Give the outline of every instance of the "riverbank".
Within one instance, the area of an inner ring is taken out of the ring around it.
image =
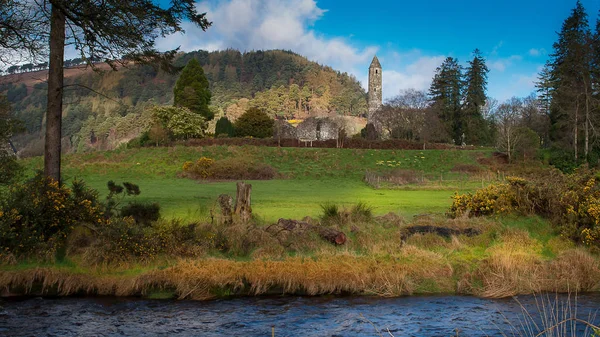
[[[349,233],[348,242],[343,246],[335,246],[321,240],[310,243],[311,249],[282,252],[265,242],[265,246],[258,246],[247,256],[206,255],[198,258],[171,258],[163,256],[146,263],[88,265],[76,254],[60,264],[29,264],[25,263],[0,266],[0,287],[5,295],[54,295],[61,296],[84,295],[157,297],[202,300],[231,296],[278,294],[300,295],[350,294],[389,297],[422,294],[464,294],[493,298],[542,292],[587,292],[600,290],[600,259],[585,249],[553,236],[548,236],[548,224],[537,218],[509,218],[496,220],[467,219],[446,221],[455,226],[475,226],[483,230],[476,236],[461,234],[445,238],[434,233],[414,234],[401,243],[400,238],[407,224],[376,231],[366,228],[364,232]],[[452,222],[463,221],[460,225]]]

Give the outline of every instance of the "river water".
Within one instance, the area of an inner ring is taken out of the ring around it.
[[[513,336],[513,331],[522,329],[523,309],[515,299],[490,300],[464,296],[417,296],[386,299],[371,297],[265,297],[226,299],[202,302],[198,301],[148,300],[126,298],[36,298],[0,300],[0,336],[267,336],[271,336],[273,326],[276,337],[289,336],[379,336],[377,329],[385,336],[455,336],[458,328],[458,336]],[[595,313],[600,307],[600,294],[577,295],[577,305],[572,298],[570,308],[577,308],[576,316],[600,326],[600,312]],[[538,312],[536,302],[541,303],[543,297],[520,296],[517,300],[531,313]],[[567,296],[560,296],[558,302],[561,307],[567,303]],[[578,326],[577,336],[585,336],[583,326]],[[556,295],[550,295],[551,302],[556,303]],[[548,307],[548,301],[544,299],[544,305]]]

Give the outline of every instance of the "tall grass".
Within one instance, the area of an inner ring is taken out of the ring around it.
[[[515,299],[521,308],[521,314],[516,323],[506,320],[510,327],[510,332],[503,332],[506,337],[507,333],[513,336],[532,337],[596,337],[600,336],[600,327],[593,324],[596,320],[597,316],[597,311],[591,311],[587,313],[580,313],[578,309],[577,300],[577,294],[573,294],[569,293],[565,299],[556,294],[552,298],[549,293],[535,295],[535,307],[529,308],[517,299]]]

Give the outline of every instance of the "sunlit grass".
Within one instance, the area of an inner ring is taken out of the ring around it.
[[[106,152],[66,155],[63,161],[63,175],[66,180],[76,178],[82,179],[103,195],[107,194],[106,183],[110,180],[117,182],[129,181],[139,185],[143,194],[137,197],[138,201],[159,202],[164,217],[187,219],[205,219],[220,193],[235,195],[235,182],[200,183],[196,181],[178,177],[184,162],[193,161],[203,156],[217,159],[229,157],[249,157],[273,166],[283,178],[269,181],[253,181],[252,204],[254,212],[266,221],[273,221],[283,217],[289,218],[316,217],[319,213],[321,204],[329,202],[346,205],[364,202],[372,207],[375,214],[394,212],[407,216],[422,213],[444,213],[451,203],[450,196],[454,190],[469,191],[479,186],[479,182],[461,182],[461,175],[450,171],[457,163],[477,165],[476,158],[489,155],[489,151],[431,150],[370,150],[348,149],[286,148],[241,146],[224,146],[190,147],[177,146],[170,148],[125,149]],[[366,169],[382,170],[389,169],[377,164],[388,161],[400,162],[405,166],[436,177],[460,179],[453,182],[436,181],[424,186],[409,186],[396,190],[374,189],[361,182]],[[30,173],[42,166],[42,158],[33,158],[25,162]]]

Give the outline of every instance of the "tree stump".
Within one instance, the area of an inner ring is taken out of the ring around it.
[[[252,211],[251,206],[251,193],[252,185],[242,182],[238,182],[237,185],[236,199],[235,210],[235,214],[241,219],[242,223],[246,223],[250,220]]]
[[[229,195],[225,194],[221,194],[218,198],[217,200],[221,210],[222,223],[229,225],[233,223],[233,198]]]

